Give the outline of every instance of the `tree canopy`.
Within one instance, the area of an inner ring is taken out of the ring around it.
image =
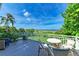
[[[77,35],[79,32],[79,4],[77,3],[73,3],[75,4],[72,3],[70,4],[68,4],[68,6],[64,13],[62,15],[64,18],[64,25],[63,26],[64,34],[75,35]]]
[[[14,24],[14,20],[15,18],[9,13],[7,13],[6,16],[7,17],[1,16],[1,25],[2,23],[6,26],[9,26],[11,22],[12,27]]]

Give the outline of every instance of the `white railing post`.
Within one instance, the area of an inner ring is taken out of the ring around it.
[[[79,46],[78,37],[76,35],[75,39],[76,43],[75,41],[75,49],[78,50],[79,50]]]

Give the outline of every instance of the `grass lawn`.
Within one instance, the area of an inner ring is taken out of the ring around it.
[[[41,34],[43,35],[37,35],[28,37],[29,39],[42,42],[47,43],[47,39],[50,38],[57,38],[61,40],[62,42],[62,44],[67,41],[63,38],[65,37],[60,37],[57,35],[47,35],[49,34],[45,35]],[[62,39],[63,39],[63,40],[62,41]]]
[[[29,39],[37,41],[41,41],[42,42],[47,43],[47,39],[49,38],[42,36],[30,36]]]

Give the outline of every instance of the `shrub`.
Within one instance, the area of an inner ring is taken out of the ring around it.
[[[79,36],[79,33],[77,33],[76,36]]]

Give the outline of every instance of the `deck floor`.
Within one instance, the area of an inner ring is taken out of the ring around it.
[[[44,49],[40,49],[40,54],[39,51],[39,46],[40,46],[39,42],[38,42],[31,40],[19,40],[19,41],[12,43],[7,47],[6,48],[5,50],[0,50],[0,56],[39,56],[37,55],[42,56],[48,56],[48,52]],[[78,50],[76,54],[75,52],[70,52],[69,56],[79,56],[79,52]]]
[[[0,50],[0,56],[38,56],[39,44],[38,42],[30,40],[20,40],[14,43],[11,43],[10,46],[6,47],[6,49],[4,50]],[[42,55],[48,55],[45,53],[39,53]]]

